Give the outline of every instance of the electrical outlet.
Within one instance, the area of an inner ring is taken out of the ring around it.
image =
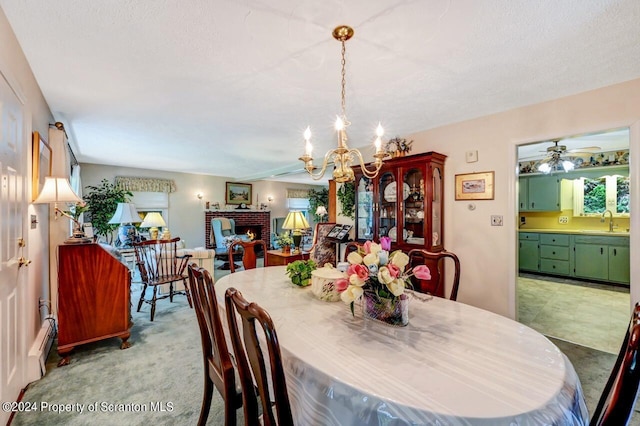
[[[492,215],[491,218],[491,226],[503,226],[503,216],[501,215]]]
[[[559,223],[562,224],[568,224],[568,216],[559,216]]]

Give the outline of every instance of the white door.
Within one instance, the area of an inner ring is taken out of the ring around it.
[[[25,372],[27,357],[24,333],[24,303],[26,280],[26,272],[24,267],[20,267],[18,261],[22,253],[19,243],[24,235],[23,218],[26,213],[26,185],[24,156],[26,147],[24,140],[22,105],[0,72],[0,402],[16,401],[20,391],[25,385]],[[0,424],[5,424],[10,413],[0,410]]]

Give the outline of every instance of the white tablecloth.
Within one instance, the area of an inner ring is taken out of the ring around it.
[[[570,362],[560,350],[541,334],[515,321],[471,306],[439,298],[424,301],[413,299],[410,306],[410,324],[405,327],[395,327],[363,318],[356,306],[356,317],[352,316],[348,306],[341,302],[330,303],[315,299],[309,288],[295,287],[289,282],[284,265],[239,272],[221,278],[216,284],[217,297],[224,315],[224,291],[229,287],[238,288],[247,300],[256,302],[269,312],[275,324],[280,342],[294,418],[297,425],[580,425],[589,423],[579,380]]]

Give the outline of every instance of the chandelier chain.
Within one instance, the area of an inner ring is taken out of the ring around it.
[[[343,39],[341,42],[342,46],[341,55],[341,78],[342,76],[341,85],[341,98],[342,118],[346,126],[346,92],[345,88],[346,84],[346,72],[345,68],[346,62],[345,55],[346,57],[346,49],[345,42]]]

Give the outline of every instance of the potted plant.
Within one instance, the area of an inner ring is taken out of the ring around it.
[[[289,233],[290,232],[284,232],[284,233],[277,235],[276,234],[275,240],[278,245],[282,248],[282,253],[286,253],[290,251],[290,247],[293,243],[293,239]]]
[[[87,204],[86,209],[90,215],[90,221],[92,224],[94,231],[96,237],[103,236],[110,245],[112,243],[113,233],[119,226],[119,224],[108,224],[116,211],[118,203],[127,202],[133,194],[131,192],[117,188],[114,184],[109,183],[107,179],[102,179],[100,186],[87,186],[89,192],[83,197]]]
[[[286,273],[290,278],[293,284],[304,287],[309,285],[311,281],[312,273],[316,268],[316,263],[312,260],[298,260],[291,263],[286,266]]]

